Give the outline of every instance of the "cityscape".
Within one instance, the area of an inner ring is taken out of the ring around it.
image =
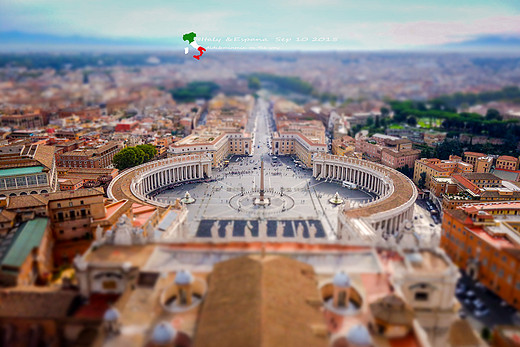
[[[188,3],[78,2],[30,0],[0,5],[0,179],[0,346],[31,347],[143,346],[148,347],[276,347],[317,346],[350,347],[520,347],[520,26],[520,8],[513,1],[427,2],[421,5],[405,0],[391,6],[380,0],[359,4],[338,1],[247,4],[225,1],[220,8],[211,1],[202,1],[195,12]],[[294,7],[294,16],[282,23],[281,11]]]

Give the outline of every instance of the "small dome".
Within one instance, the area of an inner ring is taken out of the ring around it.
[[[130,271],[132,267],[132,263],[128,262],[124,262],[122,265],[122,269],[126,272]]]
[[[159,322],[155,327],[152,334],[152,342],[156,344],[167,344],[172,343],[175,338],[177,333],[176,331],[172,326],[172,325],[167,322]]]
[[[333,279],[333,284],[338,287],[345,288],[350,287],[351,285],[350,277],[344,272],[342,271],[336,273]]]
[[[423,259],[422,255],[418,252],[414,252],[406,255],[406,257],[410,262],[410,263],[414,264],[418,264],[422,263]]]
[[[193,278],[190,272],[185,270],[181,270],[176,274],[175,278],[174,283],[178,285],[186,285],[191,283],[193,279]]]
[[[359,346],[371,346],[372,344],[372,340],[367,328],[363,325],[359,324],[350,328],[346,336],[347,341],[351,344]]]
[[[105,311],[103,318],[104,321],[111,322],[117,321],[119,319],[120,315],[119,311],[116,308],[112,307]]]

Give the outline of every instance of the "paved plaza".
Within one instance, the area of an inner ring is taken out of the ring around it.
[[[251,201],[259,195],[260,160],[249,157],[235,157],[228,167],[214,172],[215,181],[207,183],[188,183],[164,192],[157,196],[157,199],[173,201],[177,198],[182,198],[187,191],[195,199],[194,203],[188,205],[190,229],[194,231],[198,230],[200,221],[212,220],[211,225],[206,222],[202,226],[213,226],[215,220],[230,220],[234,219],[253,220],[263,219],[268,220],[318,220],[323,225],[316,228],[324,230],[325,234],[332,237],[337,227],[337,213],[341,206],[335,206],[328,201],[337,191],[342,198],[357,202],[365,202],[372,199],[373,195],[361,190],[351,190],[336,183],[314,180],[311,170],[297,168],[290,158],[280,158],[277,164],[270,162],[264,163],[266,196],[281,197],[286,196],[291,203],[286,203],[286,210],[278,206],[239,208],[234,203],[239,197]],[[220,222],[219,229],[220,235],[225,224]]]

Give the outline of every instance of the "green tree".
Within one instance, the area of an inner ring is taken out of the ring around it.
[[[463,151],[462,145],[459,141],[446,138],[442,143],[438,144],[435,150],[435,157],[440,159],[442,160],[448,160],[450,155],[456,155],[461,156]]]
[[[381,107],[380,111],[382,116],[385,117],[386,117],[390,114],[390,110],[386,107]]]
[[[413,177],[413,168],[411,168],[407,165],[405,165],[405,166],[401,168],[397,168],[397,172],[398,171],[402,173],[408,177],[411,178]]]
[[[424,102],[417,102],[416,107],[418,110],[422,111],[426,111],[427,109],[427,108]]]
[[[137,162],[136,165],[139,165],[144,163],[145,162],[146,162],[147,155],[145,153],[142,149],[135,147],[133,147],[134,152],[135,150]]]
[[[421,150],[421,158],[432,158],[434,155],[434,151],[433,149],[429,147],[426,147]]]
[[[375,128],[379,128],[381,126],[380,117],[378,116],[375,117],[375,122],[374,124]]]
[[[138,160],[137,155],[133,147],[128,147],[123,149],[116,154],[114,155],[113,160],[114,167],[115,167],[120,170],[123,170],[134,166],[137,165]]]
[[[481,331],[481,336],[483,340],[488,341],[491,339],[491,332],[489,328],[487,327],[483,327]]]
[[[420,178],[418,182],[418,185],[420,189],[424,189],[425,188],[426,180],[426,172],[422,172],[420,175]]]
[[[374,122],[374,118],[372,117],[368,117],[366,121],[366,125],[370,127],[373,126]]]
[[[253,76],[249,76],[248,79],[248,86],[250,90],[256,91],[260,89],[261,87],[261,83],[258,77]]]
[[[407,124],[413,127],[415,127],[417,124],[417,118],[413,116],[409,116],[406,121],[407,121]]]
[[[485,116],[486,120],[502,120],[502,116],[501,116],[499,111],[495,109],[491,108],[489,109],[488,109]]]
[[[157,153],[157,151],[156,147],[150,144],[147,144],[143,145],[139,145],[135,147],[139,149],[140,149],[144,152],[145,156],[145,162],[149,161],[154,158]]]

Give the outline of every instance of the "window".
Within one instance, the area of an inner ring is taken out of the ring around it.
[[[17,176],[16,181],[17,186],[26,186],[26,182],[25,177],[18,177]]]
[[[73,206],[73,202],[69,202],[69,207],[72,207]]]
[[[415,295],[415,301],[427,301],[428,299],[428,293],[426,292],[416,292]]]
[[[47,176],[43,174],[42,175],[38,175],[37,177],[39,185],[40,184],[47,184]]]
[[[28,185],[36,185],[37,183],[37,181],[36,176],[32,175],[34,176],[28,176],[27,179]]]
[[[115,290],[117,287],[117,285],[115,281],[103,281],[103,285],[102,283],[103,289],[108,290]]]

